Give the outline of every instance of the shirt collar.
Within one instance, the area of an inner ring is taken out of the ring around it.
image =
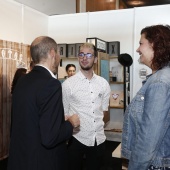
[[[48,69],[48,68],[41,64],[36,64],[36,66],[40,66],[48,70],[52,77],[56,79],[56,77],[52,72],[52,71]]]
[[[77,73],[80,79],[82,80],[87,79],[81,71],[80,69],[78,73]],[[93,78],[92,76],[91,80],[95,78],[97,77],[95,76],[97,76],[94,72],[93,70]]]
[[[142,81],[143,86],[144,85],[148,79],[148,78],[152,76],[152,74],[148,74],[150,75],[147,75],[145,80]]]

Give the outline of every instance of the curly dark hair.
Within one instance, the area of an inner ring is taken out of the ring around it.
[[[21,77],[26,74],[27,70],[28,69],[22,68],[18,68],[15,73],[14,76],[12,83],[11,90],[11,94],[13,94],[14,89],[20,77]]]
[[[156,70],[161,68],[169,64],[170,62],[170,26],[168,25],[152,25],[154,26],[149,26],[144,28],[141,30],[141,34],[144,34],[146,39],[151,43],[153,44],[154,57],[152,61],[152,68]]]

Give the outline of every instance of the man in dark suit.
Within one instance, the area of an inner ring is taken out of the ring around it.
[[[58,48],[56,42],[52,38],[43,36],[37,38],[32,42],[30,50],[32,59],[36,65],[34,66],[33,70],[23,77],[17,84],[12,97],[12,121],[11,137],[9,157],[8,164],[8,170],[63,170],[67,169],[66,141],[72,136],[73,128],[79,126],[80,123],[78,115],[74,114],[65,121],[64,114],[62,99],[62,94],[61,83],[56,79],[55,74],[57,74],[60,57],[58,53]]]

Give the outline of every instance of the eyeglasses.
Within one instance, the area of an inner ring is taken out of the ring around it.
[[[80,58],[84,58],[86,56],[87,59],[89,59],[93,57],[94,55],[90,53],[85,54],[82,52],[78,54],[79,59]]]

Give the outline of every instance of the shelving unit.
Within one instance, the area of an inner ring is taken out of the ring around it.
[[[78,60],[77,57],[61,57],[61,60]]]
[[[110,101],[110,120],[105,126],[105,133],[108,141],[109,140],[121,142],[121,138],[123,122],[123,116],[126,105],[126,95],[125,91],[126,87],[125,81],[126,83],[125,76],[125,69],[118,61],[118,57],[112,56],[110,57],[109,58],[110,67],[110,71],[112,71],[112,77],[116,77],[116,81],[110,81],[110,86],[112,91]],[[115,94],[115,101],[113,97],[112,99],[112,94]],[[111,77],[110,80],[112,80]],[[120,102],[121,100],[121,104]],[[123,104],[122,102],[123,100]],[[112,102],[114,103],[111,103]]]

